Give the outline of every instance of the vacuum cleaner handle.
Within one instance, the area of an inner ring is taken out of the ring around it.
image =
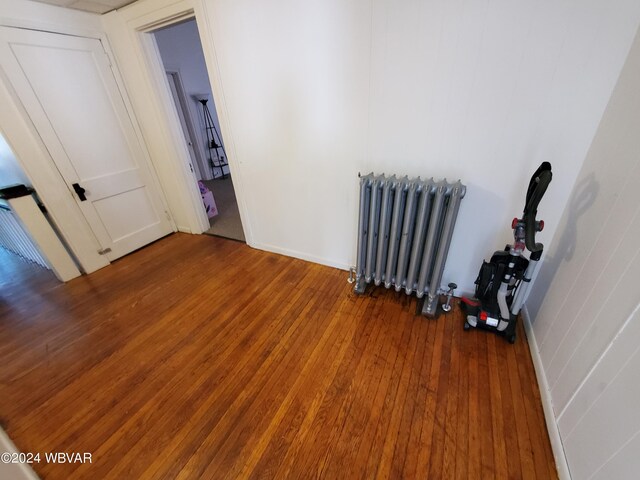
[[[537,208],[546,191],[548,186],[552,179],[551,164],[548,162],[543,162],[533,175],[530,181],[526,197],[526,201],[523,216],[523,220],[525,224],[525,242],[527,249],[533,253],[540,252],[543,250],[543,244],[535,242],[535,236],[538,226],[536,220]]]

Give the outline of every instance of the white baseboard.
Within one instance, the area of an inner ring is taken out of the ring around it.
[[[531,353],[541,397],[545,418],[546,424],[557,469],[560,480],[570,480],[571,477],[566,458],[553,407],[552,398],[544,369],[527,307],[524,305],[521,311],[525,330]]]
[[[0,479],[34,480],[38,480],[38,477],[28,464],[18,463],[5,463],[4,461],[0,463]],[[0,428],[0,453],[8,454],[19,453],[19,452],[4,430]]]
[[[351,266],[346,263],[313,255],[285,248],[278,247],[271,245],[259,243],[252,243],[248,245],[257,249],[279,254],[296,258],[315,263],[348,271]]]

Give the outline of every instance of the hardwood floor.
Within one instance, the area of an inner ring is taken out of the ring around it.
[[[128,256],[95,273],[61,285],[49,274],[16,275],[22,261],[5,258],[0,264],[0,422],[22,452],[91,452],[92,464],[34,464],[35,471],[44,478],[432,478],[557,478],[530,354],[522,329],[514,346],[493,335],[478,331],[463,332],[459,308],[435,321],[414,315],[416,300],[381,288],[362,298],[353,295],[342,271],[252,249],[243,244],[213,237],[175,234]]]

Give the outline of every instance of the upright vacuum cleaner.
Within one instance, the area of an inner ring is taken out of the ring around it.
[[[531,178],[527,192],[525,206],[521,219],[514,218],[511,226],[514,232],[514,244],[506,246],[503,251],[496,251],[489,262],[483,262],[476,280],[475,298],[462,298],[461,306],[466,312],[464,329],[483,328],[504,336],[512,345],[516,338],[516,325],[518,314],[529,292],[532,278],[543,252],[543,244],[535,242],[535,233],[544,230],[544,220],[536,221],[537,208],[552,178],[551,166],[549,162],[543,162]],[[531,253],[528,260],[523,254],[526,248]]]

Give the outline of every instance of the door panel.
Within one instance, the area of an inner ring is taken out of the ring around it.
[[[82,201],[74,192],[74,197],[102,248],[111,250],[107,257],[113,260],[173,231],[164,209],[160,193],[156,187],[111,69],[109,61],[99,40],[1,27],[0,34],[1,64],[61,174],[69,187],[76,183],[86,190],[87,201]]]

